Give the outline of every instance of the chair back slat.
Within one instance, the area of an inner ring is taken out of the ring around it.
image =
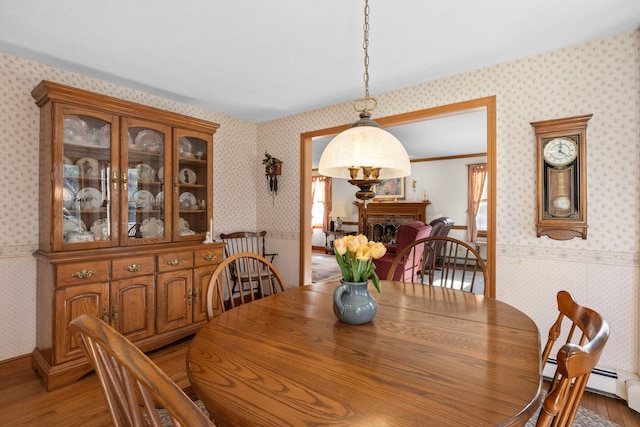
[[[238,305],[244,304],[266,296],[285,291],[286,287],[280,274],[274,265],[264,257],[250,252],[242,252],[227,257],[216,269],[212,275],[207,291],[207,314],[210,319]]]
[[[465,242],[450,237],[438,236],[430,236],[416,241],[398,253],[387,276],[387,280],[398,280],[397,268],[408,265],[399,280],[407,282],[413,282],[457,289],[469,292],[482,294],[488,287],[488,276],[485,263],[476,250]],[[413,247],[423,246],[424,251],[413,251]],[[421,260],[416,260],[415,252],[423,254]]]
[[[165,408],[173,426],[215,426],[212,422],[176,384],[143,353],[127,339],[101,320],[90,314],[82,314],[70,322],[70,330],[97,373],[107,404],[113,425],[125,427],[147,425],[157,427],[165,425],[158,412],[158,408]]]
[[[240,231],[227,234],[220,234],[221,240],[226,243],[225,248],[225,256],[228,257],[240,253],[248,252],[257,254],[267,259],[273,263],[277,253],[266,253],[265,241],[266,231],[256,232]]]
[[[557,299],[559,315],[549,330],[548,339],[542,354],[542,365],[546,363],[552,349],[560,336],[562,327],[565,323],[570,325],[566,340],[557,353],[557,367],[550,384],[549,390],[544,400],[537,422],[536,427],[559,426],[571,426],[592,370],[596,367],[609,335],[609,326],[605,319],[598,313],[591,309],[579,305],[567,291],[560,291],[557,295]]]

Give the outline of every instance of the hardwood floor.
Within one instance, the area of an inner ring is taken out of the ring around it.
[[[72,385],[48,393],[42,386],[40,377],[31,370],[30,356],[16,359],[0,363],[0,426],[10,426],[87,427],[110,426],[111,423],[103,396],[96,376],[92,373]],[[628,408],[624,401],[586,392],[581,403],[584,407],[613,421],[622,427],[634,427],[640,425],[640,414]],[[182,341],[149,354],[152,360],[180,384],[186,379],[185,363],[189,340]]]

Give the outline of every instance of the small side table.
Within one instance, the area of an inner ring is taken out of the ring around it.
[[[333,241],[338,238],[348,235],[356,235],[356,231],[346,231],[343,230],[339,231],[325,231],[325,253],[328,254],[330,253],[333,254]],[[333,237],[330,239],[331,235]]]

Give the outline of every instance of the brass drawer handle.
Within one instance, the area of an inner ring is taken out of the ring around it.
[[[143,267],[143,265],[141,264],[132,264],[123,268],[123,269],[132,273],[139,272]]]
[[[217,255],[208,253],[202,257],[204,260],[208,261],[212,261],[216,259],[217,257]]]
[[[177,266],[183,263],[184,261],[183,259],[179,259],[176,258],[176,259],[169,260],[168,259],[167,264],[173,266]]]
[[[80,270],[82,271],[78,271],[71,274],[72,277],[75,277],[81,279],[85,279],[89,278],[95,274],[96,272],[97,271],[89,270]]]

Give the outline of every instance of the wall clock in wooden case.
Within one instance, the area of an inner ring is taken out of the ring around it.
[[[577,237],[587,238],[586,143],[586,132],[587,124],[592,115],[579,116],[531,123],[535,131],[537,158],[537,201],[538,215],[536,227],[538,238],[544,235],[556,240],[567,240]]]

